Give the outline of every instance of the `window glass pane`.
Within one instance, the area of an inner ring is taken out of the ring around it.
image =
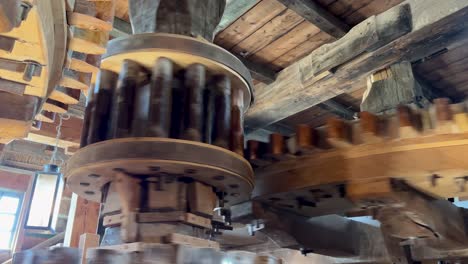
[[[36,184],[34,188],[32,200],[31,202],[29,216],[27,222],[27,226],[44,227],[48,227],[49,222],[52,212],[52,206],[54,198],[56,183],[58,179],[58,175],[42,174],[38,174]]]
[[[15,220],[15,215],[5,214],[0,214],[0,231],[12,231],[14,226]]]
[[[8,196],[4,196],[0,197],[0,213],[10,213],[14,214],[18,211],[17,210],[19,203],[19,198]]]
[[[10,242],[12,234],[13,233],[9,232],[0,231],[0,249],[10,249]]]

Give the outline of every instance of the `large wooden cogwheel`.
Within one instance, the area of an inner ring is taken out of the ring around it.
[[[360,112],[360,121],[346,121],[338,119],[330,119],[325,127],[315,130],[305,125],[299,125],[295,137],[286,138],[278,134],[272,134],[268,144],[249,140],[246,157],[253,165],[256,178],[253,199],[309,216],[346,212],[368,208],[388,202],[392,179],[403,180],[413,187],[437,198],[466,197],[468,193],[466,186],[468,179],[468,119],[466,104],[449,104],[448,99],[436,99],[434,105],[429,111],[412,109],[406,106],[400,106],[396,114],[379,116],[366,112]]]

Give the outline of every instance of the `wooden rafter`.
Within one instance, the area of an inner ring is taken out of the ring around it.
[[[290,9],[294,11],[311,23],[316,26],[321,30],[332,36],[337,39],[342,37],[349,31],[350,27],[346,24],[341,21],[332,14],[318,4],[314,1],[306,0],[277,0]]]
[[[324,56],[317,56],[317,51],[309,55],[280,72],[275,82],[264,87],[256,87],[256,102],[251,108],[245,119],[246,128],[250,131],[261,128],[299,112],[307,109],[317,104],[350,90],[365,86],[365,78],[376,70],[384,68],[392,64],[403,60],[414,61],[424,57],[453,43],[468,38],[467,30],[468,2],[455,0],[441,1],[408,0],[399,5],[377,16],[371,17],[358,25],[357,29],[365,29],[364,25],[375,28],[367,32],[354,29],[338,42],[346,38],[348,43],[342,49],[326,52],[322,54],[331,59],[340,59],[349,45],[363,40],[363,33],[377,39],[366,44],[367,48],[362,50],[360,54],[356,54],[332,67],[332,71],[326,71],[314,76],[312,65],[323,60]],[[401,30],[401,23],[397,22],[408,18],[412,26],[411,31],[395,39],[395,31]],[[410,18],[401,17],[402,12],[398,12],[405,4],[410,6]],[[378,23],[378,21],[387,21],[387,23]],[[330,55],[335,52],[335,56]]]

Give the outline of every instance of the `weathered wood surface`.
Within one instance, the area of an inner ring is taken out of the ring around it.
[[[413,104],[418,107],[425,107],[429,105],[432,99],[436,98],[426,86],[417,80],[413,73],[412,67],[410,62],[404,61],[403,62],[397,63],[382,71],[389,75],[384,77],[380,80],[371,80],[373,75],[370,76],[368,82],[368,87],[361,103],[361,111],[366,111],[374,113],[382,113],[389,110],[395,110],[400,105],[406,105]]]
[[[201,1],[177,0],[131,0],[129,3],[130,19],[132,23],[132,28],[134,33],[150,33],[157,32],[178,34],[196,37],[201,37],[209,41],[213,41],[214,31],[219,22],[224,11],[226,0],[207,0]]]
[[[333,15],[314,1],[302,0],[278,0],[283,4],[303,17],[308,21],[319,28],[322,31],[338,39],[342,37],[346,34],[349,29],[349,26],[341,21]]]
[[[11,30],[16,26],[18,22],[17,19],[19,12],[19,1],[13,0],[5,0],[0,3],[0,32],[7,32]]]
[[[215,35],[229,26],[237,20],[245,13],[250,9],[256,5],[260,0],[228,0],[222,17],[221,20],[217,26],[214,33]]]
[[[70,247],[79,247],[80,235],[87,233],[96,234],[99,220],[100,204],[95,202],[89,201],[83,198],[79,197],[75,194],[73,194],[72,199],[70,211],[68,218],[67,226],[65,234],[64,245]]]
[[[463,40],[468,37],[467,26],[468,1],[436,1],[408,0],[403,3],[410,4],[412,27],[411,32],[389,43],[380,47],[374,47],[375,50],[361,55],[337,68],[335,73],[316,77],[310,73],[313,62],[321,59],[310,55],[290,66],[281,72],[274,83],[265,87],[257,88],[256,93],[256,102],[250,109],[245,118],[246,128],[250,131],[263,127],[306,109],[323,101],[362,85],[364,78],[376,70],[383,68],[402,60],[412,61],[426,56],[457,41]],[[377,22],[379,16],[383,16],[388,12],[394,13],[395,10],[389,10],[375,18]],[[395,30],[394,28],[387,28],[389,32]],[[399,5],[391,9],[400,9]]]
[[[312,52],[310,56],[315,57],[311,62],[310,70],[314,76],[317,76],[325,71],[335,68],[357,56],[365,52],[381,46],[411,31],[411,15],[409,5],[405,4],[377,16],[372,16],[353,28],[352,30],[341,39],[332,43],[323,45],[316,50]]]

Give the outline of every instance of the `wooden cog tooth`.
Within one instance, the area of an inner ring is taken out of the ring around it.
[[[55,121],[55,117],[56,113],[51,112],[47,111],[42,111],[42,112],[36,115],[35,120],[42,122],[51,123],[53,123]]]
[[[71,89],[64,87],[56,87],[56,89],[52,91],[51,96],[50,94],[49,98],[69,105],[79,104],[79,98],[81,94],[81,91],[76,89]]]
[[[435,116],[435,122],[436,126],[435,127],[436,133],[441,134],[456,132],[457,129],[453,121],[453,116],[450,104],[450,100],[447,98],[437,98],[439,99],[434,99],[433,104],[434,102]]]
[[[89,124],[87,136],[87,144],[91,144],[108,139],[109,137],[109,132],[108,125],[111,115],[110,111],[114,88],[117,82],[118,74],[105,70],[101,70],[99,80],[94,90],[93,99],[95,103],[93,104],[89,114]]]
[[[268,165],[271,164],[271,161],[260,158],[267,152],[268,144],[261,142],[253,140],[248,140],[247,142],[246,159],[255,167],[263,167]]]
[[[213,144],[217,146],[229,149],[229,142],[231,117],[231,84],[230,80],[228,76],[223,75],[215,77],[214,84],[214,95],[215,111],[214,115],[213,138]]]
[[[59,83],[59,86],[67,87],[72,89],[87,90],[89,86],[88,85],[70,77],[64,76],[62,76],[62,78]]]
[[[361,131],[360,138],[363,142],[364,143],[374,143],[381,142],[382,140],[382,132],[380,128],[381,125],[378,117],[370,112],[365,111],[360,113],[360,123],[359,121]]]
[[[200,64],[193,64],[186,67],[185,78],[185,85],[187,93],[186,96],[186,104],[185,106],[182,138],[188,140],[202,142],[203,118],[202,114],[203,108],[203,89],[205,88],[206,80],[205,76],[206,74],[206,68]],[[220,146],[227,148],[227,143],[223,143]],[[230,88],[226,88],[230,91]]]
[[[341,148],[345,148],[353,146],[352,139],[352,129],[350,125],[344,121],[340,119],[336,118],[331,118],[327,120],[327,139],[330,144],[335,147]]]
[[[173,71],[173,65],[172,61],[166,58],[158,58],[154,67],[151,82],[149,118],[150,125],[148,131],[148,136],[161,137],[169,137],[171,122],[172,95]]]
[[[422,124],[421,115],[412,111],[410,107],[404,105],[400,105],[397,109],[399,125],[399,138],[410,138],[415,137],[419,135],[422,129]]]
[[[81,72],[97,74],[99,70],[99,68],[83,60],[82,60],[75,58],[70,58],[67,64],[69,69],[79,72]]]
[[[68,23],[70,26],[74,26],[78,28],[91,30],[94,31],[99,31],[110,32],[112,29],[112,24],[108,22],[102,20],[95,17],[84,14],[74,12],[72,13],[67,13]]]
[[[74,28],[72,36],[69,42],[69,49],[75,51],[88,54],[101,55],[106,52],[106,47],[109,37],[109,33],[107,32],[86,30],[87,29]]]
[[[68,105],[64,104],[65,103],[60,102],[50,99],[48,99],[44,104],[42,110],[61,114],[62,113],[66,113],[68,110]]]
[[[316,148],[316,138],[317,136],[314,129],[308,125],[304,124],[301,124],[296,127],[295,143],[296,141],[296,149],[294,154],[304,154],[312,152],[317,149]]]
[[[283,160],[292,157],[292,155],[288,155],[286,152],[286,144],[284,136],[278,133],[272,133],[271,135],[270,133],[270,138],[267,152],[264,156],[269,159],[276,161]]]

